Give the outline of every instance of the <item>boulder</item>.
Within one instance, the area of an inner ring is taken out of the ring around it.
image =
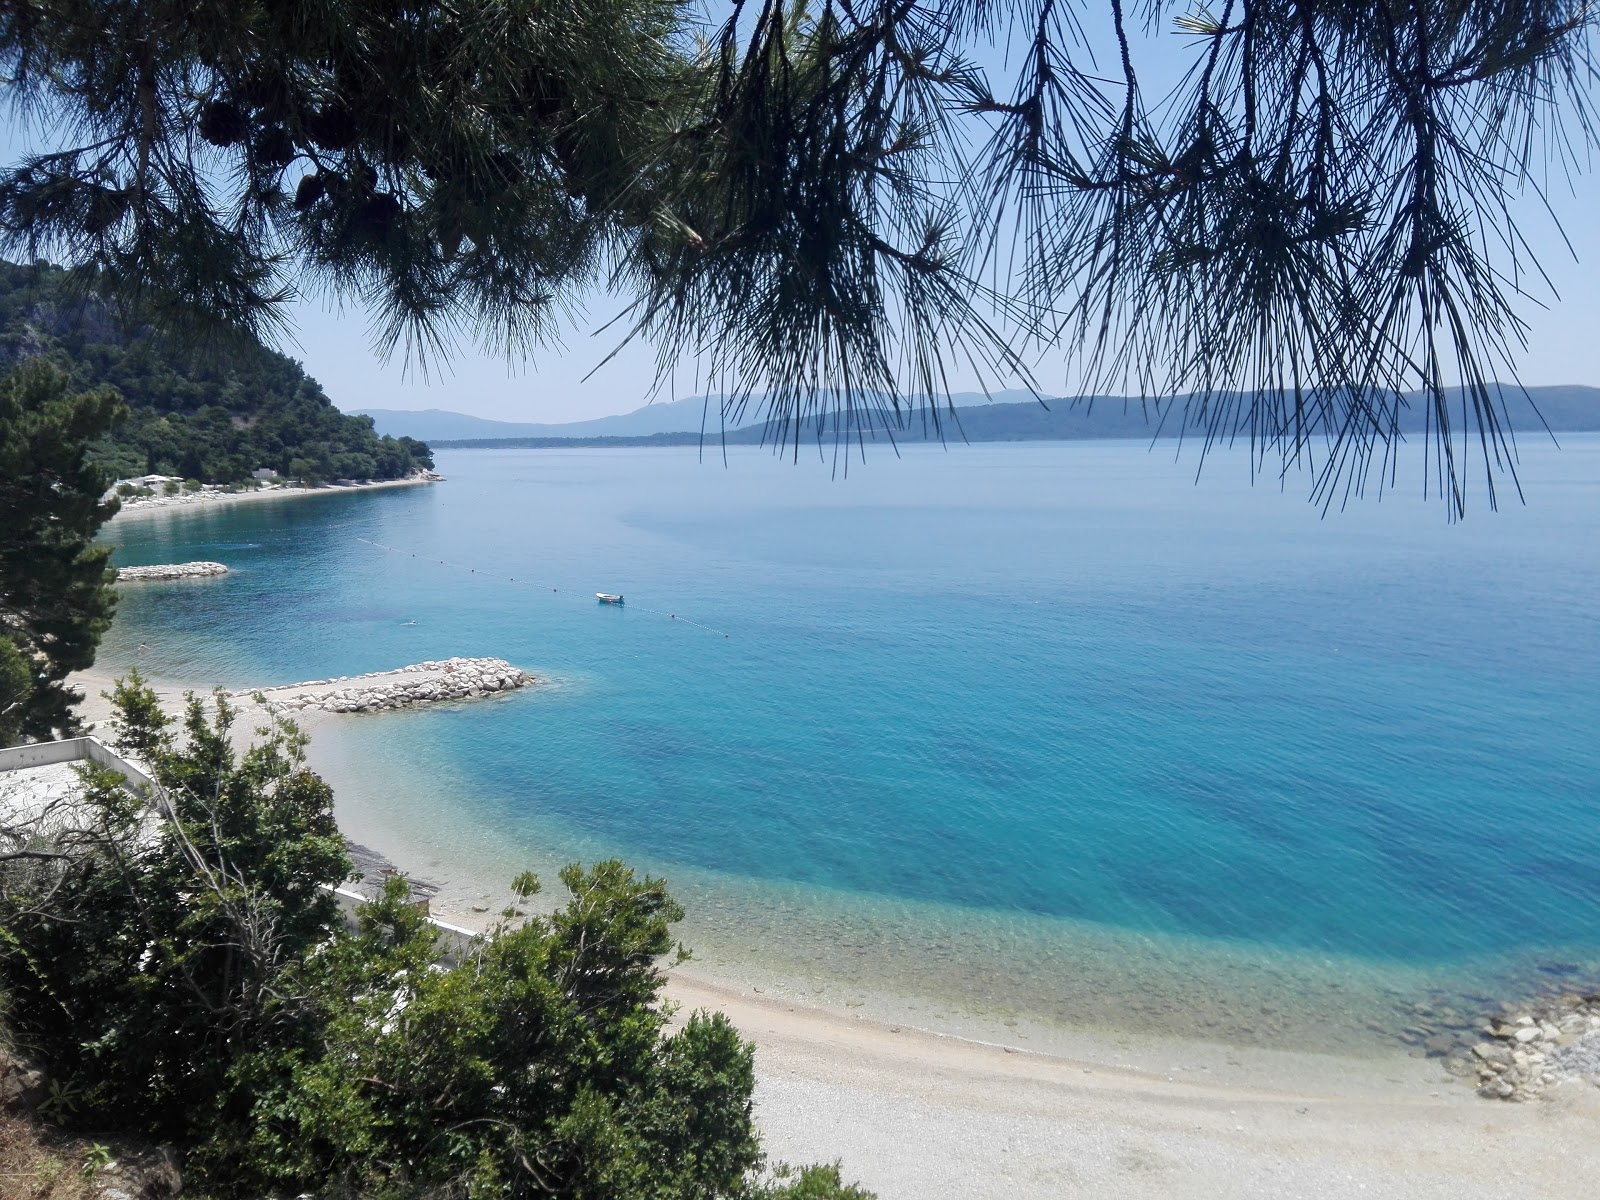
[[[1503,1043],[1483,1042],[1474,1045],[1471,1050],[1478,1058],[1491,1065],[1509,1066],[1512,1061],[1512,1053]]]
[[[41,1068],[25,1056],[0,1051],[0,1108],[23,1112],[34,1112],[48,1096],[48,1080]]]
[[[105,1200],[114,1200],[119,1197],[128,1200],[163,1200],[181,1195],[183,1183],[176,1153],[168,1146],[123,1148],[116,1159],[97,1175],[96,1181]]]

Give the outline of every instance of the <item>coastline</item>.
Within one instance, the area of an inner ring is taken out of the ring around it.
[[[272,502],[288,499],[344,494],[354,492],[420,486],[442,481],[442,478],[409,477],[404,479],[312,487],[301,487],[284,485],[239,492],[204,491],[173,496],[157,496],[124,502],[107,526],[124,521],[177,512],[205,511],[238,504]]]
[[[666,996],[683,1011],[722,1010],[757,1048],[756,1115],[774,1162],[842,1158],[846,1174],[889,1200],[920,1198],[1227,1196],[1539,1197],[1574,1193],[1600,1171],[1600,1089],[1579,1085],[1558,1088],[1537,1104],[1491,1104],[1442,1074],[1437,1060],[1285,1051],[1085,1029],[1043,1052],[1024,1026],[995,1033],[992,1022],[932,1029],[894,1020],[874,1011],[817,1003],[758,974],[702,972],[692,963],[669,972]],[[407,836],[376,806],[348,797],[335,811],[345,837],[375,849],[428,882],[439,851]],[[509,895],[485,863],[449,862],[434,913],[449,922],[482,929]],[[296,717],[311,736],[309,762],[339,787],[341,724],[353,720],[397,720],[306,711]],[[112,671],[90,671],[73,678],[86,692],[85,719],[103,723]],[[151,680],[164,705],[180,704],[184,682]],[[242,720],[243,738],[257,722]]]
[[[693,959],[669,972],[665,996],[685,1014],[702,1008],[723,1012],[756,1048],[756,1116],[774,1162],[842,1158],[845,1174],[888,1200],[1044,1200],[1077,1195],[1112,1198],[1341,1196],[1444,1197],[1541,1197],[1568,1192],[1600,1170],[1600,1090],[1586,1086],[1558,1089],[1545,1103],[1492,1104],[1442,1073],[1439,1062],[1404,1055],[1346,1056],[1082,1029],[1048,1041],[1039,1029],[982,1018],[948,1021],[933,1029],[834,998],[831,1004],[752,968],[709,971]],[[482,929],[510,899],[488,856],[472,861],[452,857],[386,819],[380,805],[358,801],[337,779],[341,723],[360,718],[317,718],[309,751],[313,764],[335,783],[336,815],[345,834],[441,887],[431,906],[448,923]],[[1516,1146],[1516,1177],[1507,1178],[1506,1154]]]
[[[1164,1075],[956,1040],[737,994],[678,979],[668,992],[687,1007],[720,1008],[757,1047],[757,1116],[771,1156],[797,1161],[823,1154],[843,1159],[846,1176],[877,1190],[882,1199],[1040,1197],[1176,1198],[1389,1197],[1540,1197],[1573,1194],[1600,1170],[1600,1101],[1594,1088],[1572,1089],[1544,1105],[1489,1105],[1467,1093],[1429,1092],[1294,1076],[1260,1084],[1218,1083],[1185,1068]]]

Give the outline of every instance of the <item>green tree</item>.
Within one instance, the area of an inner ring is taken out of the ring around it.
[[[33,672],[28,662],[8,637],[0,637],[0,746],[9,746],[20,741],[27,707],[33,691]]]
[[[291,460],[287,473],[287,477],[303,486],[314,486],[328,480],[332,473],[331,465],[325,461],[298,457]]]
[[[500,927],[447,971],[432,969],[438,934],[421,919],[398,880],[362,915],[360,932],[314,960],[307,987],[323,1010],[317,1041],[286,1074],[273,1051],[241,1064],[237,1073],[251,1080],[256,1103],[237,1129],[211,1143],[214,1150],[256,1165],[248,1188],[302,1188],[332,1180],[354,1192],[380,1193],[402,1187],[459,1187],[469,1194],[691,1198],[741,1195],[761,1156],[751,1118],[752,1052],[723,1016],[696,1014],[674,1033],[657,1001],[661,980],[655,961],[673,949],[668,926],[683,915],[658,880],[641,879],[615,861],[585,871],[572,866],[561,873],[571,899],[552,916]]]
[[[374,308],[377,346],[432,356],[463,335],[516,355],[548,343],[567,310],[608,287],[624,301],[623,334],[653,340],[664,371],[689,352],[736,409],[756,392],[789,433],[831,409],[844,437],[863,404],[902,417],[902,396],[940,392],[952,364],[1026,379],[1025,353],[1063,342],[1083,360],[1086,391],[1130,390],[1187,406],[1213,439],[1240,436],[1291,463],[1325,440],[1324,490],[1360,483],[1396,442],[1409,390],[1423,392],[1442,492],[1458,512],[1465,503],[1455,430],[1476,429],[1489,485],[1509,460],[1493,378],[1511,368],[1525,330],[1513,303],[1532,274],[1514,213],[1549,159],[1581,169],[1593,136],[1594,8],[1584,0],[1228,0],[1189,11],[1166,0],[1073,6],[1056,0],[736,0],[716,19],[679,0],[463,0],[457,3],[60,0],[13,5],[0,14],[0,54],[15,98],[48,129],[44,145],[0,178],[0,219],[14,248],[58,255],[165,323],[270,329],[301,288]],[[1189,54],[1192,67],[1168,101],[1147,102],[1140,26]],[[983,70],[973,51],[1004,42],[1006,69]],[[1453,375],[1467,386],[1461,412],[1447,404]]]
[[[114,772],[92,772],[75,839],[88,850],[64,859],[47,879],[4,877],[5,974],[16,1023],[45,1054],[57,1078],[70,1083],[84,1118],[179,1138],[192,1137],[214,1110],[241,1106],[227,1079],[232,1062],[272,1034],[286,1017],[280,983],[285,964],[309,952],[338,918],[333,896],[317,885],[342,880],[350,871],[326,784],[303,766],[303,738],[282,722],[240,759],[229,738],[235,714],[219,692],[212,716],[191,696],[181,742],[137,673],[115,689],[117,745],[146,763],[161,789],[153,829],[143,803],[127,795]]]
[[[68,674],[91,666],[100,637],[109,626],[115,603],[108,549],[92,545],[97,531],[118,509],[117,499],[102,500],[109,481],[88,459],[88,446],[107,431],[122,409],[116,394],[108,389],[72,395],[65,374],[45,362],[29,362],[0,379],[0,611],[0,731],[0,743],[74,733],[79,724],[71,710],[82,694],[65,685]]]

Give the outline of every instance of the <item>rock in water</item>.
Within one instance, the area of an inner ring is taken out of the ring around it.
[[[260,691],[272,709],[319,710],[333,712],[367,712],[411,707],[424,704],[479,698],[527,686],[537,682],[532,675],[498,658],[458,658],[434,660],[388,672],[380,672],[345,680],[290,685]],[[236,696],[252,696],[257,692],[248,690],[232,693]],[[318,687],[328,687],[324,692],[309,691]],[[354,686],[331,687],[332,682]]]
[[[163,564],[118,568],[117,582],[189,579],[218,576],[229,573],[229,569],[225,564],[208,561],[196,561],[180,564]]]

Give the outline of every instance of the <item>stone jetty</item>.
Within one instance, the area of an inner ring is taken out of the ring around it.
[[[207,561],[196,561],[184,563],[126,567],[118,568],[117,582],[139,581],[172,580],[220,576],[229,573],[229,568],[222,563]]]
[[[313,681],[263,689],[249,689],[231,693],[238,698],[261,694],[270,708],[280,712],[319,711],[341,713],[381,711],[490,696],[535,684],[534,676],[499,658],[456,658],[429,661],[391,671]]]

